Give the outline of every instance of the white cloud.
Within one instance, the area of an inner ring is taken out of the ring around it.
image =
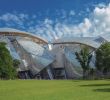
[[[20,13],[21,14],[11,13],[7,13],[0,15],[0,23],[1,21],[5,23],[5,27],[15,27],[25,29],[25,26],[23,25],[27,24],[24,22],[29,19],[29,18],[28,14]]]
[[[61,13],[61,17],[64,18],[66,18],[67,14],[67,12],[66,11],[62,9],[60,13]]]
[[[90,17],[88,18],[84,18],[83,22],[80,23],[76,25],[72,24],[62,23],[59,21],[56,22],[56,24],[52,24],[54,23],[53,21],[49,19],[44,19],[46,20],[42,23],[42,27],[38,28],[40,27],[37,27],[36,35],[38,33],[46,34],[47,38],[49,35],[49,38],[53,39],[53,37],[56,38],[58,38],[62,36],[63,35],[65,35],[70,36],[68,35],[77,36],[82,36],[82,35],[86,37],[95,36],[106,33],[110,33],[110,6],[108,5],[109,6],[104,6],[98,7],[100,6],[95,7],[95,10],[94,8],[93,12],[90,13]]]
[[[70,16],[74,16],[75,15],[75,11],[73,10],[70,11]]]
[[[99,4],[95,6],[99,7],[103,7],[102,8],[107,6],[103,3],[99,3]]]
[[[98,34],[109,33],[110,31],[110,6],[109,5],[105,7],[103,7],[99,8],[101,7],[97,7],[94,9],[93,16],[93,17],[91,21],[92,25],[92,29],[94,33],[94,34]]]
[[[38,17],[34,14],[33,16],[32,14],[32,18],[35,19]]]
[[[84,18],[84,20],[80,23],[76,25],[75,24],[65,23],[66,22],[64,21],[69,19],[65,18],[63,22],[59,21],[59,19],[56,19],[56,21],[52,20],[46,17],[44,21],[40,21],[39,24],[36,24],[36,21],[35,21],[37,17],[38,16],[34,15],[30,18],[30,15],[26,14],[9,14],[11,13],[4,14],[0,16],[0,21],[6,21],[4,22],[8,23],[8,27],[10,25],[9,21],[13,21],[20,25],[21,26],[25,28],[25,24],[29,25],[28,26],[26,29],[26,31],[34,33],[45,38],[49,40],[56,39],[64,35],[70,36],[68,35],[79,36],[95,36],[106,33],[110,33],[110,5],[98,4],[90,14],[90,17],[88,18]],[[74,9],[69,12],[70,17],[71,16],[75,15]],[[63,16],[60,16],[64,18],[67,14],[63,9],[62,12]],[[26,23],[27,21],[28,19],[28,23]],[[11,24],[13,25],[12,22]]]
[[[76,25],[67,25],[69,24],[62,25],[63,34],[68,34],[68,35],[70,34],[74,36],[82,36],[83,33],[83,36],[96,36],[102,34],[110,33],[110,5],[105,6],[107,5],[100,6],[102,5],[95,7],[95,10],[94,8],[93,12],[90,13],[90,17],[88,18],[84,18],[84,21],[83,22]]]
[[[45,22],[41,22],[40,24],[33,27],[29,27],[28,31],[34,33],[35,33],[41,36],[44,36],[45,38],[50,40],[54,38],[54,39],[57,38],[56,33],[54,30],[53,26],[51,25],[53,25],[53,21],[47,18],[43,21]]]

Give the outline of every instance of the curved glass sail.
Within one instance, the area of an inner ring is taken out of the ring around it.
[[[79,76],[83,75],[82,74],[82,69],[80,64],[77,60],[76,57],[75,52],[80,50],[81,49],[77,47],[77,48],[72,49],[68,47],[65,47],[65,55],[69,62],[72,63],[73,67],[72,65],[73,69],[72,67],[74,74],[75,74]],[[93,55],[91,60],[90,65],[91,68],[95,68],[95,55]]]
[[[69,50],[68,48],[65,48],[65,56],[70,63],[72,63],[73,67],[72,65],[72,69],[75,75],[78,76],[82,76],[82,68],[81,68],[79,63],[76,59],[76,57],[73,51],[72,53],[72,50]]]
[[[20,39],[17,40],[20,45],[30,54],[34,61],[34,63],[38,64],[36,65],[35,66],[33,71],[37,70],[36,71],[38,72],[42,70],[42,69],[46,67],[54,61],[54,57],[45,49],[43,47],[32,41]]]
[[[13,58],[13,59],[17,59],[20,60],[20,58],[17,52],[16,51],[8,38],[9,37],[3,37],[1,38],[0,39],[1,41],[6,43],[6,46],[8,50],[9,50],[11,55]]]

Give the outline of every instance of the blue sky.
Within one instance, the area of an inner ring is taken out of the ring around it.
[[[93,10],[94,6],[100,3],[104,3],[106,4],[110,1],[108,0],[0,0],[0,12],[1,14],[4,13],[8,12],[13,13],[13,12],[22,13],[26,13],[32,15],[32,14],[36,14],[39,18],[38,20],[42,20],[46,17],[53,19],[57,18],[55,17],[61,18],[59,17],[63,16],[63,11],[67,12],[68,13],[72,10],[74,10],[78,16],[78,12],[79,13],[84,11],[86,14],[86,9],[89,8],[91,10]],[[82,19],[82,17],[81,18],[80,16],[78,20]],[[58,13],[59,11],[59,15]]]
[[[48,40],[52,40],[51,39],[60,37],[63,35],[67,34],[71,34],[74,36],[90,36],[88,35],[94,36],[94,31],[98,33],[98,30],[95,30],[95,28],[93,25],[92,21],[97,19],[97,12],[101,17],[98,16],[100,18],[97,20],[101,21],[101,19],[104,13],[101,16],[100,11],[101,12],[103,8],[106,14],[107,12],[107,8],[109,8],[109,4],[110,0],[0,0],[0,27],[7,27],[14,28],[30,32],[34,34],[36,34],[45,38],[48,38]],[[84,29],[89,28],[88,30],[90,31],[86,32],[87,30]],[[99,27],[100,32],[102,26]],[[80,33],[79,30],[82,30]],[[87,34],[87,33],[91,33],[92,34]],[[95,11],[96,9],[96,13],[95,15]],[[98,9],[97,8],[99,8],[99,13]],[[105,24],[109,25],[106,23],[105,23]],[[90,24],[89,25],[85,25],[88,24]],[[90,25],[90,27],[86,27],[89,26]]]

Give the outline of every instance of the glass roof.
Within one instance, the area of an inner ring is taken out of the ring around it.
[[[27,34],[28,36],[28,34],[35,37],[45,41],[47,42],[48,41],[43,38],[34,34],[27,32],[15,29],[11,28],[0,28],[0,32],[11,32],[9,33],[13,32],[16,33],[16,32],[20,34],[21,33]]]
[[[106,33],[108,34],[104,34],[99,37],[101,37],[107,41],[110,42],[110,33]]]
[[[54,43],[73,43],[71,42],[78,44],[76,43],[83,44],[90,46],[94,48],[98,48],[100,45],[101,44],[93,40],[96,38],[84,37],[62,37],[62,38],[55,41]]]

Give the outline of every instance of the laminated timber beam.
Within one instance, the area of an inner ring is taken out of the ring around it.
[[[76,44],[83,45],[93,48],[95,50],[97,49],[95,47],[84,43],[78,42],[55,42],[57,43],[53,42],[55,43],[50,43],[54,45],[65,44]]]
[[[0,32],[0,35],[7,36],[17,36],[24,37],[28,39],[30,39],[35,42],[39,44],[47,44],[49,42],[41,38],[34,35],[21,32]]]

